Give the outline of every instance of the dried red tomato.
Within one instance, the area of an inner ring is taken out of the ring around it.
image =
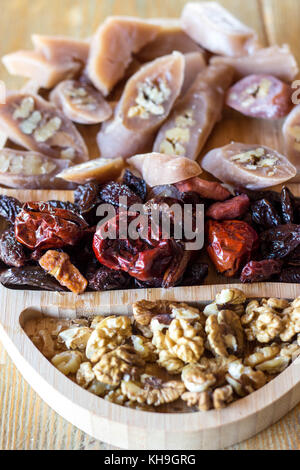
[[[84,219],[79,215],[69,210],[54,208],[49,203],[37,202],[31,202],[24,205],[21,211],[16,218],[15,223],[15,234],[18,241],[32,250],[38,249],[61,248],[68,245],[76,245],[83,235],[88,226]]]
[[[169,266],[175,253],[178,254],[178,244],[172,239],[163,239],[159,236],[155,239],[151,238],[151,225],[149,224],[146,235],[142,231],[142,223],[137,226],[137,230],[140,235],[136,241],[130,238],[120,239],[120,226],[123,216],[127,221],[127,226],[136,219],[137,214],[122,212],[115,217],[104,224],[98,229],[94,237],[93,248],[98,261],[105,266],[114,270],[121,270],[127,272],[133,277],[141,281],[148,281],[154,278],[163,278],[164,274]],[[107,238],[107,232],[114,229],[118,239]],[[147,221],[147,216],[145,222]]]
[[[243,266],[251,260],[251,254],[258,248],[258,236],[254,229],[248,224],[245,222],[236,220],[219,222],[211,220],[208,220],[207,227],[208,245],[207,250],[210,257],[219,272],[224,274],[228,277],[233,277],[240,269]]]

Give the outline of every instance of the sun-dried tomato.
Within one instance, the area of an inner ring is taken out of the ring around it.
[[[283,262],[279,260],[264,260],[260,261],[252,261],[247,264],[243,269],[240,280],[244,283],[262,282],[271,279],[275,275],[280,274],[281,270],[282,270]]]
[[[38,249],[61,248],[70,245],[72,246],[77,244],[84,234],[88,226],[84,219],[79,215],[66,209],[53,208],[50,204],[41,202],[32,202],[24,205],[21,211],[16,218],[15,225],[15,234],[18,241],[32,250]]]
[[[207,229],[208,243],[207,250],[210,257],[219,272],[228,277],[233,277],[244,265],[250,261],[252,253],[258,248],[258,236],[254,229],[251,226],[245,222],[236,220],[219,222],[211,220],[209,220],[207,224]]]
[[[134,213],[121,212],[115,217],[99,227],[94,237],[93,248],[98,261],[105,266],[111,269],[124,271],[128,273],[133,277],[141,281],[148,281],[154,278],[158,278],[163,277],[173,258],[174,254],[178,252],[178,244],[172,239],[161,239],[159,236],[155,239],[151,238],[151,223],[142,239],[142,225],[138,225],[138,231],[140,235],[137,240],[129,239],[131,238],[121,239],[119,231],[123,216],[129,224],[135,220],[137,215]],[[114,229],[118,239],[107,238],[107,232]]]

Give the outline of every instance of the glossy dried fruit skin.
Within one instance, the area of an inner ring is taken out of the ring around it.
[[[73,212],[63,209],[58,209],[51,207],[51,204],[34,202],[32,203],[26,203],[16,218],[15,223],[15,233],[18,241],[32,250],[39,248],[47,249],[52,248],[61,248],[68,245],[75,246],[83,236],[85,231],[89,226],[81,216]]]
[[[198,286],[203,284],[208,274],[208,265],[204,263],[198,261],[188,265],[188,266],[182,280],[181,281],[179,285],[182,286]]]
[[[205,155],[201,162],[202,168],[225,183],[235,186],[241,186],[250,190],[259,190],[280,184],[292,178],[296,175],[296,168],[289,162],[287,158],[271,148],[264,146],[246,144],[233,142],[233,143],[217,149],[212,150]]]
[[[283,187],[281,193],[281,208],[282,216],[284,223],[289,224],[293,224],[295,221],[294,211],[295,201],[294,197],[292,193],[287,187]]]
[[[194,177],[178,183],[176,184],[176,188],[183,193],[190,192],[194,192],[198,194],[203,198],[207,199],[211,199],[217,201],[224,201],[230,197],[230,192],[219,183],[204,180],[198,177]]]
[[[242,217],[248,210],[250,203],[248,196],[244,194],[245,195],[238,196],[229,200],[224,202],[216,203],[209,207],[208,211],[206,213],[206,217],[211,218],[215,220],[230,220]]]
[[[139,196],[143,203],[144,202],[146,201],[147,191],[147,186],[145,181],[141,178],[139,178],[133,174],[130,170],[126,169],[124,174],[123,176],[122,183],[127,186],[128,186],[130,190],[131,190]]]
[[[21,202],[16,199],[16,198],[4,195],[0,195],[0,216],[4,218],[8,223],[14,224],[17,216],[21,210],[22,206]]]
[[[291,90],[290,86],[274,77],[266,75],[251,75],[238,82],[229,90],[227,95],[226,104],[230,107],[247,116],[274,120],[285,117],[290,111],[292,107],[291,94]]]
[[[77,294],[82,294],[86,290],[87,286],[87,281],[81,274],[78,270],[70,261],[69,256],[65,253],[52,250],[48,250],[39,261],[40,266],[47,272],[56,278],[59,283],[63,286],[66,287],[74,293]]]
[[[14,228],[10,227],[1,234],[0,241],[0,260],[5,264],[9,266],[16,267],[18,268],[24,266],[27,260],[27,256],[22,245],[17,241],[15,237]]]
[[[88,125],[101,123],[109,119],[112,114],[112,109],[108,102],[106,102],[101,93],[91,86],[75,80],[67,80],[59,83],[50,95],[50,99],[58,108],[62,110],[66,117],[72,121],[79,124]]]
[[[113,207],[126,209],[135,204],[142,204],[141,198],[127,186],[127,185],[112,181],[104,185],[100,189],[100,198],[104,203],[113,205]],[[123,198],[127,198],[127,202],[122,203],[118,199],[122,197]]]
[[[250,54],[258,47],[258,38],[255,31],[242,23],[227,10],[216,2],[191,2],[186,4],[183,10],[181,18],[181,23],[184,31],[198,44],[213,53],[228,56],[242,56]]]
[[[86,275],[88,282],[88,287],[93,290],[98,291],[120,290],[128,288],[130,283],[131,279],[126,273],[121,271],[117,271],[110,269],[105,266],[98,267],[98,268],[94,266],[89,269]]]
[[[86,183],[88,184],[78,186],[74,192],[74,204],[78,207],[81,214],[86,214],[93,210],[101,201],[99,196],[100,186],[95,183]]]
[[[253,222],[264,229],[266,229],[274,227],[278,227],[281,223],[281,218],[271,203],[267,199],[262,199],[251,205],[251,210],[252,218]]]
[[[286,225],[281,225],[275,228],[262,233],[260,236],[260,248],[263,255],[265,259],[283,259],[295,250],[300,244],[300,225],[290,224]]]
[[[242,271],[240,280],[244,283],[250,283],[266,281],[270,279],[275,275],[280,274],[282,269],[283,263],[279,260],[265,260],[261,261],[251,261],[244,267]]]
[[[191,159],[196,160],[204,146],[215,125],[221,118],[223,107],[225,93],[232,82],[233,74],[233,70],[229,67],[209,66],[199,73],[193,84],[181,100],[178,101],[165,124],[161,127],[154,144],[153,151],[158,152],[183,156]]]
[[[240,268],[250,260],[252,254],[256,249],[258,245],[258,235],[251,226],[244,222],[235,220],[219,222],[211,220],[207,224],[207,240],[208,242],[207,251],[218,272],[222,273],[227,277],[233,277],[240,269]]]
[[[285,283],[289,283],[300,284],[300,268],[298,267],[289,267],[291,268],[284,269],[281,273],[279,280],[281,282]]]
[[[67,159],[76,163],[88,160],[88,150],[82,137],[72,122],[68,119],[52,104],[37,95],[15,93],[8,96],[6,102],[7,103],[0,106],[0,129],[15,143],[29,150],[35,151],[56,159]]]
[[[64,292],[66,289],[61,286],[56,280],[46,273],[43,269],[38,266],[25,266],[21,268],[12,268],[2,272],[0,275],[0,283],[6,287],[12,288],[19,287],[23,289],[30,287],[40,290],[51,291]]]

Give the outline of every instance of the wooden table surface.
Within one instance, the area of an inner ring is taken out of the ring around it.
[[[132,15],[144,17],[178,17],[186,0],[62,0],[0,0],[1,13],[0,18],[0,55],[19,49],[31,48],[30,34],[34,33],[70,35],[83,38],[90,36],[100,22],[109,14]],[[0,343],[0,450],[54,449],[93,450],[113,449],[90,437],[67,422],[50,409],[28,385],[16,369]],[[299,32],[300,22],[300,0],[218,0],[250,26],[257,30],[264,45],[289,43],[300,64]],[[235,450],[253,449],[276,450],[300,450],[300,405],[274,426],[251,439],[231,448]],[[1,64],[0,76],[11,88],[20,86],[24,81],[9,76]]]

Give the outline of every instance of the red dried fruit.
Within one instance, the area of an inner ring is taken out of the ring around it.
[[[240,280],[244,283],[249,283],[265,281],[270,279],[273,275],[280,274],[281,270],[282,270],[283,262],[278,260],[264,260],[262,261],[251,261],[244,267],[242,271]]]
[[[68,245],[76,245],[83,235],[88,226],[84,219],[79,215],[64,209],[53,208],[50,204],[41,202],[31,202],[24,205],[22,210],[15,219],[15,234],[18,241],[32,250],[38,249],[61,248]]]
[[[194,177],[176,184],[175,185],[179,191],[184,192],[193,192],[198,193],[201,197],[218,201],[224,201],[230,197],[230,192],[219,183],[207,181],[202,179],[198,177]]]
[[[206,213],[206,216],[215,220],[230,220],[242,217],[247,211],[250,205],[250,201],[247,195],[244,194],[224,202],[219,202],[214,204],[210,207]]]
[[[209,220],[207,224],[208,244],[207,251],[218,272],[222,273],[227,277],[232,277],[239,271],[242,266],[250,261],[252,253],[254,252],[258,245],[258,236],[254,229],[245,222],[236,220],[219,222],[211,220]]]

